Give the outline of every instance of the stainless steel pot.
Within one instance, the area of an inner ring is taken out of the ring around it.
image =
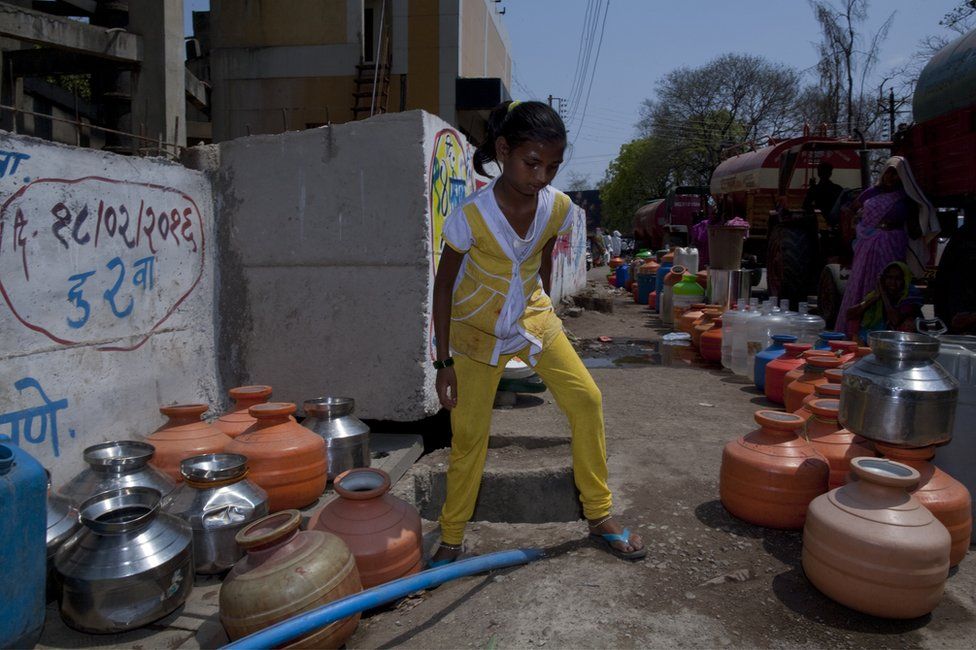
[[[46,516],[47,522],[46,544],[47,550],[47,600],[56,600],[58,589],[57,581],[54,577],[54,564],[53,559],[58,549],[81,528],[78,511],[68,498],[53,493],[50,478],[50,471],[48,475],[47,508]]]
[[[185,482],[162,501],[163,510],[187,522],[193,531],[193,553],[196,572],[202,574],[217,574],[230,569],[244,554],[235,541],[235,534],[246,524],[268,514],[267,493],[247,478],[247,459],[243,455],[218,453],[195,456],[182,461],[180,467]]]
[[[331,479],[350,469],[370,466],[369,437],[369,427],[353,415],[355,399],[343,397],[321,397],[303,402],[303,408],[307,417],[301,424],[325,439],[327,444],[328,462],[328,474]]]
[[[935,359],[939,351],[939,340],[924,334],[883,331],[869,334],[869,341],[873,354],[862,358],[844,372],[839,415],[840,423],[851,431],[872,440],[908,447],[920,447],[945,443],[951,439],[958,393],[958,383]]]
[[[59,489],[58,494],[67,498],[77,506],[94,496],[107,491],[130,487],[147,487],[158,491],[161,495],[166,496],[176,487],[176,483],[148,464],[156,450],[151,444],[139,441],[124,440],[103,443],[91,446],[84,450],[83,459],[90,466],[77,475]]]
[[[55,567],[62,586],[60,609],[62,617],[70,627],[89,633],[116,633],[143,626],[169,614],[185,601],[193,586],[192,534],[189,526],[177,518],[159,511],[160,493],[152,488],[132,487],[105,492],[86,501],[80,508],[83,529],[63,546],[55,556]]]
[[[724,309],[730,309],[737,303],[738,299],[748,300],[751,294],[751,272],[745,269],[729,270],[709,268],[706,292],[706,299],[709,304],[719,305]]]

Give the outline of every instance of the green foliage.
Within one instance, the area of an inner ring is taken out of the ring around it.
[[[604,228],[608,230],[616,229],[628,233],[632,228],[634,211],[650,199],[664,196],[668,190],[671,173],[666,144],[655,138],[643,138],[622,145],[616,159],[610,163],[604,179],[600,185],[600,194]]]

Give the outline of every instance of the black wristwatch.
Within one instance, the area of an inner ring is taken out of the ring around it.
[[[454,365],[454,358],[449,356],[443,360],[437,360],[433,361],[433,367],[438,370],[450,367]]]

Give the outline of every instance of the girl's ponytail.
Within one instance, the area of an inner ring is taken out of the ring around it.
[[[496,143],[497,137],[504,137],[512,149],[526,141],[550,142],[566,140],[566,129],[559,115],[546,103],[535,101],[520,102],[507,101],[496,106],[489,115],[486,138],[476,150],[473,157],[474,170],[482,176],[491,176],[485,170],[485,164],[497,161]]]

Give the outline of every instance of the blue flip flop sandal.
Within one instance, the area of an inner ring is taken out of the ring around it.
[[[624,552],[613,546],[613,542],[630,543],[630,530],[625,528],[622,533],[605,533],[601,534],[595,533],[590,533],[590,537],[600,542],[607,547],[610,553],[619,558],[630,560],[638,560],[644,558],[647,553],[646,546],[630,552]]]

